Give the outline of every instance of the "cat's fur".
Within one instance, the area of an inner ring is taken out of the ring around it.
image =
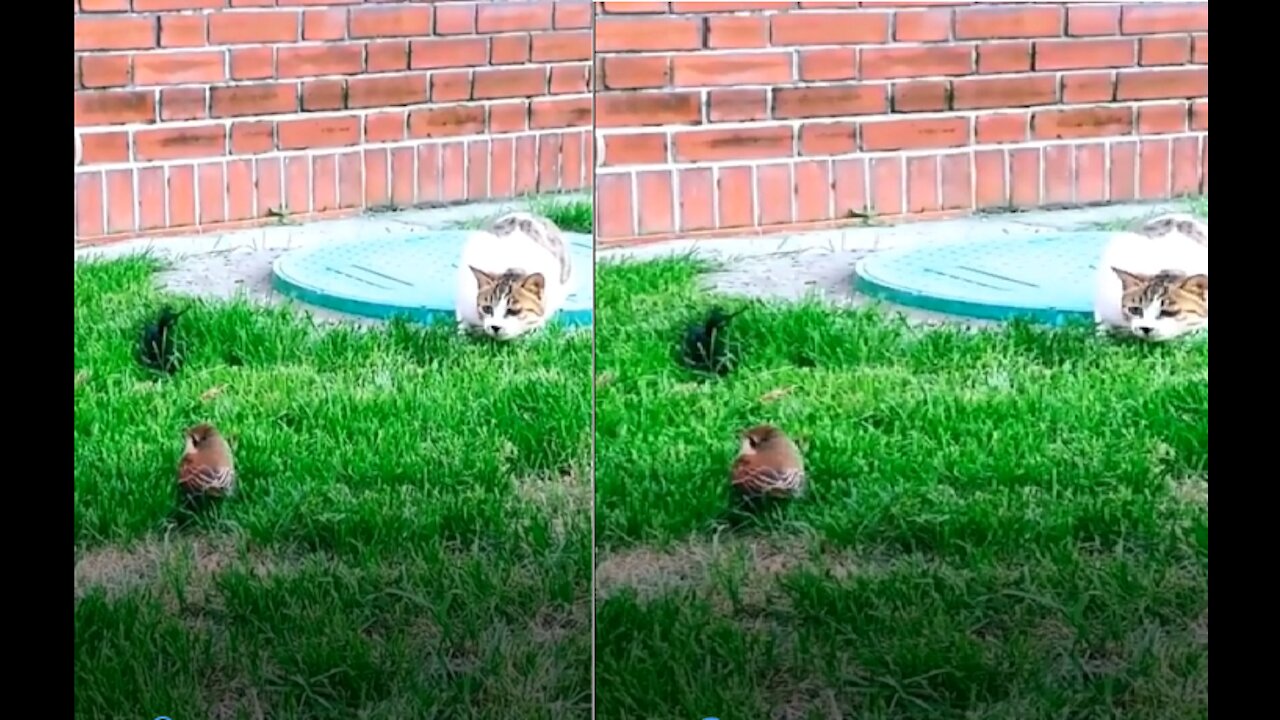
[[[1208,224],[1190,215],[1178,213],[1159,216],[1146,221],[1136,231],[1117,234],[1105,248],[1097,268],[1094,308],[1094,317],[1101,333],[1121,333],[1152,341],[1169,340],[1208,328]]]
[[[483,230],[472,233],[464,246],[459,267],[456,300],[456,315],[461,330],[483,334],[499,340],[510,340],[541,328],[556,313],[570,293],[573,274],[567,245],[559,229],[550,219],[525,212],[512,212],[496,218]]]

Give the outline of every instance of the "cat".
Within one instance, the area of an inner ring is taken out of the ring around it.
[[[567,245],[558,227],[550,219],[525,212],[510,212],[495,219],[482,230],[472,233],[464,245],[459,266],[455,307],[460,331],[481,334],[502,341],[511,340],[542,328],[557,311],[570,293],[573,274]]]
[[[1208,329],[1208,224],[1188,214],[1175,213],[1158,216],[1147,221],[1134,231],[1119,233],[1105,247],[1097,267],[1094,307],[1094,318],[1100,334],[1120,333],[1155,342],[1163,342]]]

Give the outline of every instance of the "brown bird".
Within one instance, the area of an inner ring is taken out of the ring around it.
[[[178,468],[178,485],[188,498],[200,497],[219,498],[230,496],[235,490],[236,476],[231,449],[217,429],[208,423],[200,423],[186,430],[185,437],[185,449]]]
[[[777,499],[794,498],[803,495],[806,487],[806,476],[800,452],[793,442],[778,428],[768,425],[758,425],[747,430],[741,435],[742,443],[740,451],[732,466],[731,486],[745,499]]]

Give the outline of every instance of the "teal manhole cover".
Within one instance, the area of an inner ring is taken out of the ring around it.
[[[911,308],[989,320],[1004,320],[1021,317],[1056,326],[1077,318],[1091,318],[1096,269],[1104,246],[1115,233],[1103,231],[1090,231],[1047,235],[1014,236],[908,247],[873,253],[855,263],[855,289],[866,295]]]
[[[454,320],[454,296],[459,255],[468,230],[427,231],[408,228],[403,235],[393,235],[358,241],[320,245],[291,251],[277,258],[273,266],[273,285],[281,293],[318,307],[361,316],[385,319],[403,314],[418,322],[427,323],[441,319]],[[590,235],[566,233],[576,286],[555,318],[569,325],[589,325],[592,321],[593,295],[593,247]]]

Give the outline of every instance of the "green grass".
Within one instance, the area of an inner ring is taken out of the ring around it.
[[[601,720],[640,718],[972,718],[1020,720],[1055,717],[1182,718],[1207,716],[1207,341],[1158,346],[1098,339],[1087,326],[1054,331],[1019,323],[995,330],[921,329],[873,309],[835,311],[816,302],[757,305],[733,322],[744,350],[739,371],[719,381],[703,381],[673,364],[673,348],[683,326],[713,303],[738,304],[700,290],[696,279],[707,267],[686,259],[603,265],[597,271],[596,523],[597,541],[597,706]],[[721,522],[737,431],[755,422],[775,422],[799,440],[811,475],[812,497],[752,526],[730,529]]]
[[[593,206],[589,198],[579,197],[535,196],[528,198],[518,206],[531,212],[549,218],[563,231],[586,234],[593,233]],[[475,218],[459,223],[459,228],[472,229],[480,228],[496,217],[496,215]]]
[[[320,327],[287,309],[266,309],[243,302],[199,302],[163,297],[153,286],[154,262],[134,259],[75,266],[75,543],[78,562],[75,660],[77,717],[462,718],[586,718],[590,694],[590,488],[591,335],[552,328],[524,343],[496,344],[459,338],[451,326],[424,328],[398,322],[372,331],[348,326]],[[211,420],[233,441],[242,482],[240,495],[192,525],[173,524],[174,476],[186,425]],[[137,367],[132,355],[138,325],[166,300],[193,307],[179,323],[186,367],[172,378],[158,378]]]

